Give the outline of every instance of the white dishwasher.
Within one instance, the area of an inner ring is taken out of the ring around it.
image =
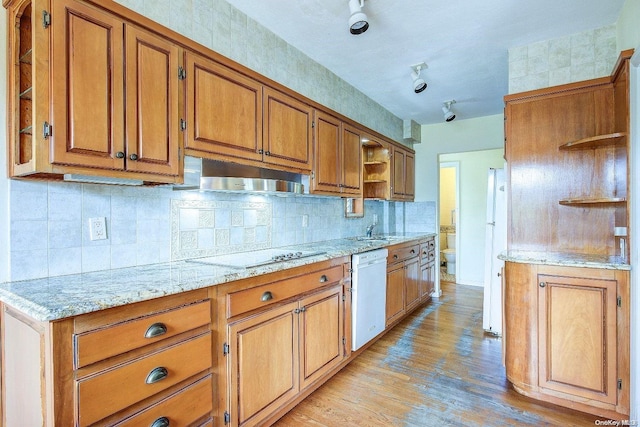
[[[357,350],[385,329],[386,317],[386,260],[388,253],[387,249],[379,249],[371,251],[352,255],[352,350]]]

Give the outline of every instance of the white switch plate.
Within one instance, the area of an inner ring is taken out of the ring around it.
[[[373,223],[376,224],[378,223],[378,215],[374,213],[373,216]]]
[[[303,214],[302,217],[302,227],[308,227],[308,222],[309,218],[307,214]]]
[[[106,224],[106,217],[99,217],[95,218],[89,218],[89,224],[90,240],[94,241],[95,240],[102,240],[107,239]]]

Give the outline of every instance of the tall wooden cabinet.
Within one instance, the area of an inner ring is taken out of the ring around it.
[[[607,417],[620,418],[629,415],[629,248],[632,243],[627,204],[631,188],[628,171],[629,117],[628,60],[633,52],[624,50],[611,76],[519,94],[505,96],[505,151],[508,167],[508,251],[506,258],[504,300],[505,357],[507,376],[517,390],[532,397]]]

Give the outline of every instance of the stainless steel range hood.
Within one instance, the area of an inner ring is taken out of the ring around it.
[[[184,177],[185,181],[183,185],[174,186],[174,190],[190,190],[236,192],[281,193],[289,193],[302,194],[308,191],[309,177],[305,175],[273,170],[227,162],[185,156]]]

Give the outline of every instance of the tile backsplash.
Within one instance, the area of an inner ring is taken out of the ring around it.
[[[223,193],[203,193],[187,191],[175,191],[169,187],[133,187],[42,181],[10,180],[10,280],[23,280],[158,263],[188,258],[301,244],[362,235],[376,214],[378,219],[375,233],[398,232],[435,232],[435,202],[412,203],[365,201],[365,218],[344,218],[344,200],[336,197],[298,196],[286,197]],[[90,240],[89,218],[104,217],[106,221],[107,240]]]

